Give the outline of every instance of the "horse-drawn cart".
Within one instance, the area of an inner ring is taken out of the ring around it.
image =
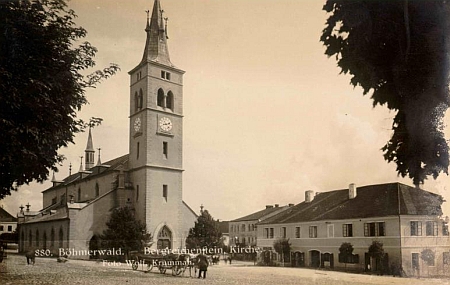
[[[160,254],[152,254],[134,253],[132,256],[132,269],[137,270],[140,265],[147,268],[147,271],[151,271],[155,266],[159,272],[163,274],[169,269],[172,270],[172,275],[178,275],[183,274],[187,268],[191,269],[194,263],[190,260],[190,256],[187,254],[168,254],[164,255]]]

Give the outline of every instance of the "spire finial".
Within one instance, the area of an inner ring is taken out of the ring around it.
[[[83,167],[83,162],[82,164],[83,160],[83,156],[80,156],[80,167],[79,172],[80,172],[84,170]]]
[[[200,208],[200,212],[202,215],[203,211],[203,207],[204,208],[203,204],[201,204]]]
[[[147,22],[146,29],[144,30],[148,31],[150,24],[150,10],[145,10],[145,11],[147,15]]]
[[[22,205],[18,208],[20,208],[20,213],[23,213],[24,206]]]
[[[164,17],[165,25],[165,31],[166,39],[169,39],[168,34],[168,27],[167,29],[168,24],[167,23],[169,19],[167,16],[165,19]]]

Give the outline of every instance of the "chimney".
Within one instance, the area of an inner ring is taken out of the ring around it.
[[[293,207],[295,205],[293,203],[289,203],[288,206],[289,207]]]
[[[306,203],[310,203],[313,199],[314,192],[312,190],[309,190],[305,191],[305,201]]]
[[[269,209],[274,207],[271,205],[266,205],[266,209]]]
[[[357,189],[354,183],[350,183],[352,184],[349,184],[349,199],[354,199],[357,195]]]
[[[278,208],[279,206],[279,204],[275,204],[275,208]]]

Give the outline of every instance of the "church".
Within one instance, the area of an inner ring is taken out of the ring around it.
[[[43,191],[43,209],[39,211],[30,211],[30,205],[22,207],[18,215],[19,231],[19,251],[23,252],[33,249],[43,249],[56,256],[61,248],[83,251],[98,249],[100,242],[99,236],[103,233],[112,210],[121,207],[130,207],[139,221],[145,222],[148,231],[152,237],[152,249],[180,249],[185,247],[185,240],[198,215],[182,200],[183,100],[183,71],[170,62],[165,25],[159,0],[155,0],[151,17],[147,17],[146,32],[146,41],[142,59],[137,66],[130,71],[129,124],[129,154],[102,163],[98,154],[97,163],[93,142],[93,136],[90,128],[84,158],[84,164],[77,173],[71,174],[62,180],[52,179],[53,186]],[[90,256],[80,255],[71,258],[86,259]]]

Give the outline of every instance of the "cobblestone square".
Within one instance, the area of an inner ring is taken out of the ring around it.
[[[116,264],[91,261],[70,260],[66,263],[59,263],[53,258],[36,258],[36,265],[26,265],[26,257],[12,253],[0,265],[0,276],[1,284],[16,285],[53,284],[93,284],[97,285],[110,284],[264,284],[331,284],[335,285],[346,284],[406,284],[410,285],[435,284],[450,284],[450,280],[446,279],[410,278],[401,278],[389,276],[378,276],[299,268],[263,267],[255,266],[251,263],[235,262],[231,265],[222,263],[209,267],[206,280],[189,277],[189,271],[182,276],[172,276],[170,269],[164,274],[159,273],[155,268],[148,273],[140,267],[135,271],[129,266],[124,263]]]

